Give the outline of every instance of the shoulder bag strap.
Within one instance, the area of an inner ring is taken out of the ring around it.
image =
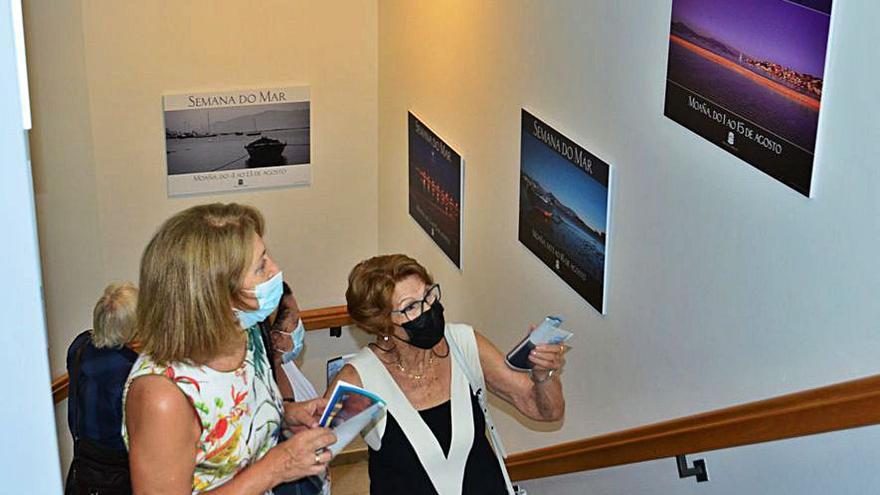
[[[447,342],[450,351],[465,374],[477,398],[485,419],[496,456],[504,478],[507,489],[509,495],[514,495],[515,491],[512,485],[504,460],[506,454],[499,435],[496,430],[488,405],[485,392],[485,384],[482,376],[478,376],[468,365],[462,353],[454,339],[447,335]]]
[[[75,441],[79,439],[80,435],[79,413],[78,390],[78,383],[83,352],[91,337],[88,334],[80,343],[75,352],[69,377],[68,396],[68,408],[73,407],[73,421],[72,427],[74,431],[71,432]]]

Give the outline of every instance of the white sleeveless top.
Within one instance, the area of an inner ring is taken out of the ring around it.
[[[450,394],[452,426],[452,435],[448,458],[444,453],[436,437],[406,397],[383,364],[369,347],[365,347],[348,362],[357,370],[364,388],[377,394],[386,400],[388,412],[393,415],[412,446],[439,495],[461,495],[465,467],[474,439],[474,422],[469,383],[465,374],[450,354],[451,375]],[[470,369],[482,376],[479,353],[473,328],[463,324],[447,324],[445,330],[446,339],[454,339]],[[384,414],[372,427],[365,430],[364,439],[373,450],[380,450],[387,419]]]

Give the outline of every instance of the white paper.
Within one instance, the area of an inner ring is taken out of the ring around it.
[[[572,333],[557,326],[542,324],[530,334],[529,339],[534,345],[551,344],[558,344],[566,342],[571,339],[573,335]]]
[[[385,405],[381,403],[375,403],[360,413],[349,419],[333,429],[333,431],[337,437],[337,441],[328,448],[334,457],[338,454],[374,420],[384,409]]]

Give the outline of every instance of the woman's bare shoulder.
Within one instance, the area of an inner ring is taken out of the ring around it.
[[[328,388],[324,396],[329,396],[338,381],[343,381],[359,387],[364,386],[357,370],[352,364],[346,364],[339,371]]]
[[[126,398],[126,413],[130,420],[146,420],[162,422],[181,422],[182,418],[194,418],[194,410],[188,399],[173,382],[163,375],[146,375],[134,379],[130,385]]]

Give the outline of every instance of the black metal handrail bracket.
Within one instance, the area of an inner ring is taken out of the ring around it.
[[[701,459],[697,459],[693,461],[693,467],[688,467],[686,455],[677,455],[676,460],[679,477],[684,478],[695,476],[697,482],[704,482],[709,480],[708,473],[705,460]]]

